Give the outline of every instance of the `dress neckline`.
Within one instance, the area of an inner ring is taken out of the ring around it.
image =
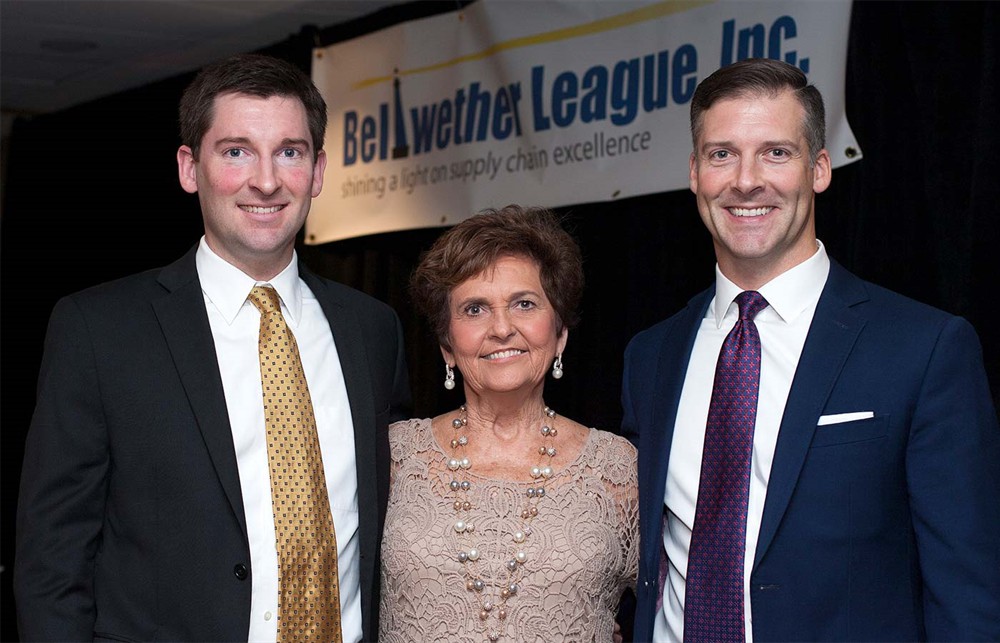
[[[553,472],[550,480],[558,478],[579,465],[590,448],[593,441],[597,435],[597,430],[588,426],[588,433],[584,442],[576,455],[572,460]],[[537,485],[537,480],[530,479],[522,480],[515,480],[479,474],[470,469],[465,474],[478,479],[498,483],[524,485]],[[450,457],[438,440],[433,427],[433,418],[425,418],[433,447],[445,462]]]

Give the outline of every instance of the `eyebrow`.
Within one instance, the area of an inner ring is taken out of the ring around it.
[[[762,148],[785,147],[798,151],[802,148],[799,144],[789,139],[773,140],[764,141],[758,146]],[[736,147],[735,143],[731,141],[726,140],[722,141],[707,141],[699,148],[699,152],[703,153],[713,148],[731,148]]]
[[[455,302],[456,306],[462,307],[471,303],[481,304],[486,302],[485,298],[480,297],[476,296],[472,296],[459,301]]]
[[[479,296],[471,296],[462,300],[455,302],[456,307],[463,308],[471,304],[484,305],[489,303],[486,298]],[[527,296],[542,297],[541,293],[530,289],[516,292],[511,294],[507,302],[517,301]]]
[[[246,137],[225,137],[215,141],[214,146],[237,145],[241,145],[253,147],[252,141]],[[309,140],[304,138],[285,138],[280,142],[280,147],[305,147],[307,150],[312,148]]]

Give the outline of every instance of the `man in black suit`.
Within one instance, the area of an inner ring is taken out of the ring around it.
[[[41,369],[36,409],[28,435],[19,500],[14,584],[20,632],[23,640],[277,640],[289,615],[279,611],[279,571],[265,415],[258,347],[261,314],[247,296],[256,286],[272,286],[280,300],[280,311],[299,348],[315,422],[336,542],[341,631],[344,642],[374,638],[378,622],[378,555],[388,489],[387,423],[407,416],[408,382],[399,318],[386,304],[313,274],[297,261],[294,245],[314,197],[321,193],[326,157],[322,149],[327,117],[325,102],[306,74],[288,63],[265,56],[240,55],[203,69],[184,94],[180,109],[182,143],[177,156],[181,187],[199,196],[206,232],[196,247],[172,265],[90,288],[60,300],[52,313]]]

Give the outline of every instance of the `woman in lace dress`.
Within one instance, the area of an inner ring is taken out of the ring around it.
[[[550,211],[509,206],[474,216],[446,232],[423,257],[412,278],[411,293],[437,334],[446,367],[445,388],[455,389],[459,372],[465,400],[457,409],[432,419],[413,419],[391,425],[392,483],[382,549],[381,641],[407,643],[418,641],[612,641],[617,606],[623,591],[635,583],[638,556],[636,454],[631,444],[616,435],[581,425],[547,407],[542,396],[547,375],[563,376],[562,356],[583,289],[581,250]]]

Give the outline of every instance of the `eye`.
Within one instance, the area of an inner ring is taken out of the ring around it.
[[[787,149],[781,148],[774,148],[768,151],[768,153],[771,158],[778,160],[783,160],[788,158],[792,155],[790,153]]]
[[[279,154],[284,158],[296,158],[301,156],[301,152],[294,148],[283,148]]]
[[[713,160],[724,160],[730,157],[730,153],[726,150],[715,150],[709,154],[709,158]]]
[[[244,155],[244,151],[239,148],[230,148],[223,152],[224,156],[231,158],[239,158]]]
[[[476,316],[482,313],[482,309],[481,305],[473,303],[466,306],[463,311],[466,314],[470,316]]]
[[[536,306],[535,302],[530,300],[525,299],[515,302],[515,308],[518,310],[525,311],[534,309]]]

